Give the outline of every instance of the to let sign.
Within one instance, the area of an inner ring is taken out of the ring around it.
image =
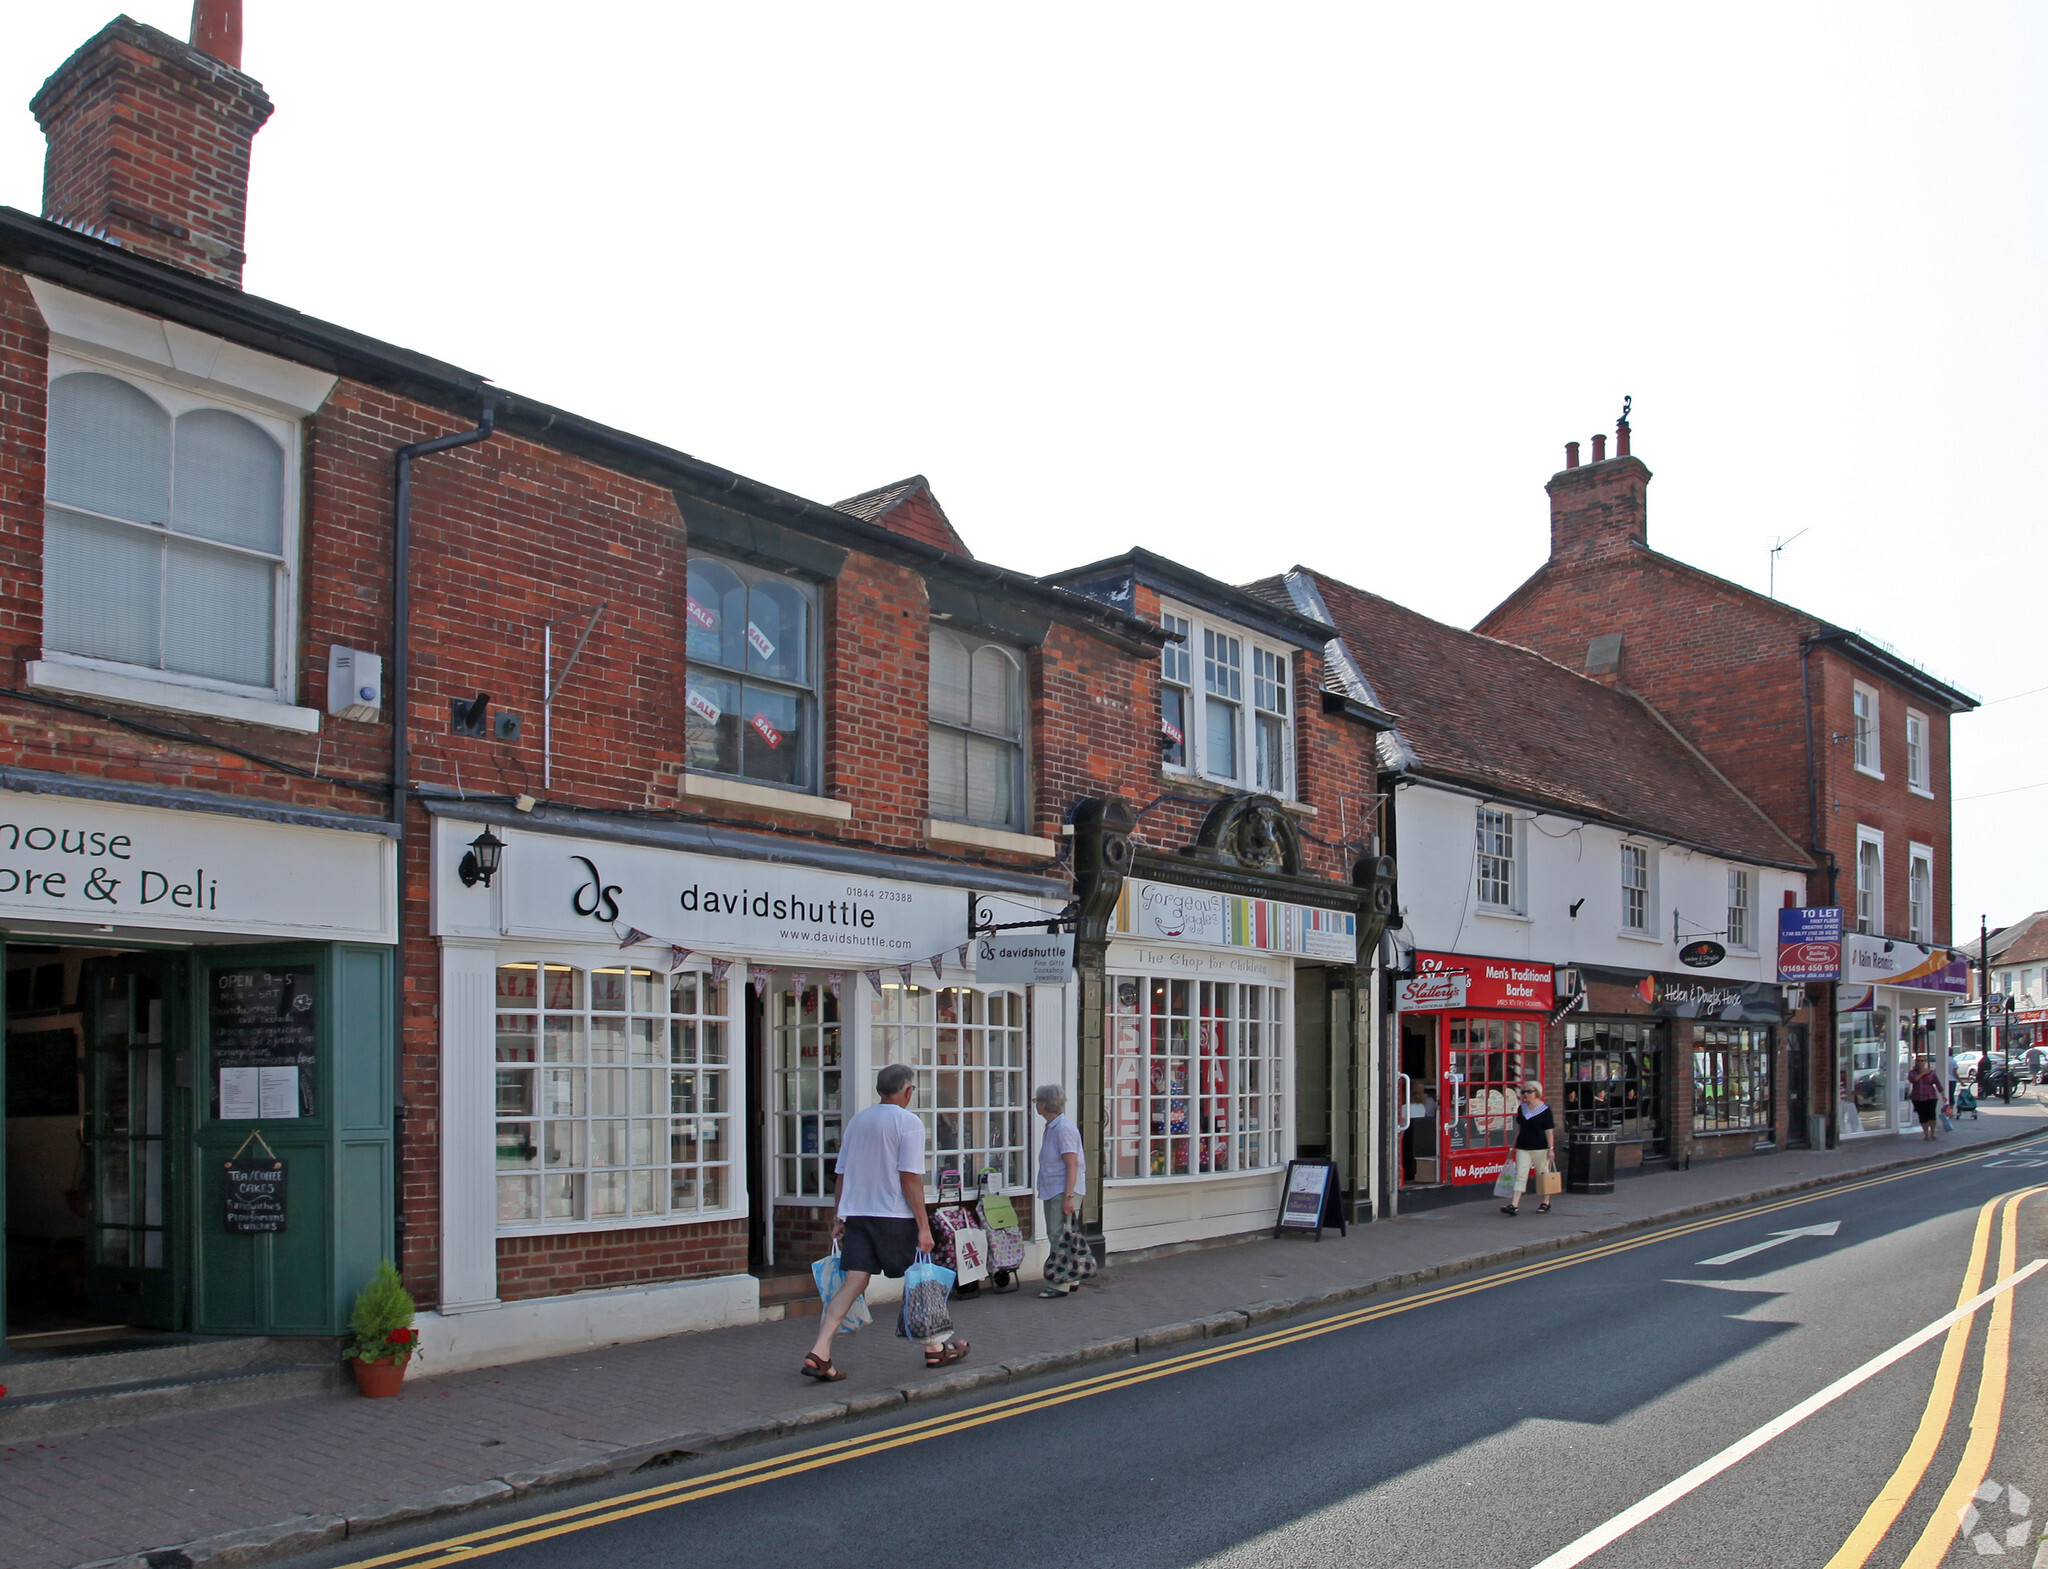
[[[1829,981],[1842,979],[1842,911],[1840,907],[1788,907],[1778,911],[1778,982]]]

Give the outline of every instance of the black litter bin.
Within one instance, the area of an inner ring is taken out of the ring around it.
[[[1574,1132],[1567,1148],[1566,1189],[1571,1193],[1600,1194],[1611,1193],[1614,1188],[1614,1162],[1616,1134],[1613,1130],[1580,1130]]]

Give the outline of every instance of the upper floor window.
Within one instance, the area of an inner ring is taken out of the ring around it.
[[[91,371],[55,376],[49,388],[44,563],[44,653],[51,657],[248,695],[288,697],[294,612],[295,490],[286,480],[294,429],[284,421],[231,411],[182,390]]]
[[[686,759],[691,768],[804,791],[816,789],[817,686],[814,590],[794,578],[705,556],[691,556],[688,568],[686,714]]]
[[[1873,934],[1881,932],[1883,919],[1882,908],[1883,854],[1881,836],[1859,835],[1856,872],[1857,908],[1856,922],[1858,933]]]
[[[1907,783],[1914,790],[1931,793],[1931,771],[1928,753],[1928,726],[1925,717],[1916,711],[1908,710],[1906,715],[1905,734]]]
[[[1164,764],[1219,781],[1283,797],[1293,793],[1293,753],[1288,650],[1257,643],[1236,627],[1206,622],[1197,615],[1165,610],[1160,623],[1180,640],[1161,651],[1161,744]]]
[[[1728,871],[1728,886],[1726,924],[1726,940],[1729,947],[1741,949],[1753,948],[1755,939],[1752,915],[1751,874],[1747,868],[1730,867]]]
[[[1623,928],[1628,931],[1645,932],[1649,930],[1650,887],[1650,853],[1647,847],[1624,842],[1621,846],[1621,911]]]
[[[1881,776],[1879,743],[1878,693],[1873,689],[1857,682],[1853,689],[1852,700],[1854,763],[1859,770]]]
[[[1909,864],[1908,895],[1908,936],[1910,940],[1923,943],[1932,943],[1933,890],[1932,885],[1932,851],[1930,847],[1916,845],[1911,848]]]
[[[1014,649],[934,627],[930,647],[930,808],[933,816],[1003,829],[1022,830],[1025,806],[1022,702],[1023,660]]]
[[[1517,877],[1515,824],[1511,813],[1481,805],[1476,810],[1476,896],[1480,906],[1508,910],[1516,908]]]

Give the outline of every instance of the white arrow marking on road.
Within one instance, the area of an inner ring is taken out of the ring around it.
[[[1701,1261],[1696,1267],[1714,1266],[1731,1264],[1800,1237],[1813,1236],[1835,1236],[1841,1222],[1831,1221],[1826,1223],[1773,1233],[1771,1239],[1748,1247]]]

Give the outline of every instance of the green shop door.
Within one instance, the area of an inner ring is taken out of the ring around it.
[[[182,1043],[184,958],[162,955],[88,961],[80,978],[88,1096],[84,1128],[89,1150],[89,1231],[85,1286],[87,1313],[105,1322],[166,1329],[179,1327],[178,1265],[180,1261],[177,1169],[182,1118],[176,1082],[187,1057]]]

